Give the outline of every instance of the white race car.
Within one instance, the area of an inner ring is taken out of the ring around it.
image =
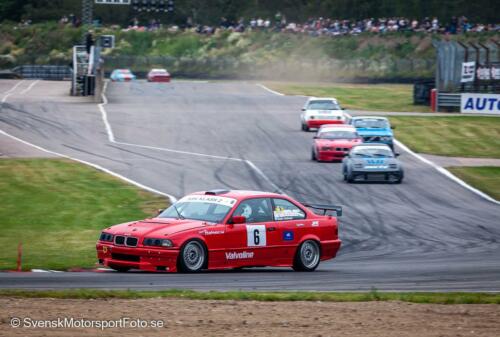
[[[311,128],[316,128],[326,124],[345,124],[347,121],[347,117],[343,110],[335,98],[324,98],[310,97],[302,109],[301,120],[302,130],[307,132]]]

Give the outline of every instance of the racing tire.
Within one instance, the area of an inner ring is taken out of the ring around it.
[[[349,183],[353,183],[354,181],[354,177],[352,173],[353,172],[349,173],[346,172],[344,175],[344,180]]]
[[[312,149],[311,154],[311,160],[313,161],[317,161],[317,159],[316,155],[314,151],[314,149]]]
[[[403,172],[401,172],[399,177],[395,182],[395,184],[401,184],[403,180],[404,176]]]
[[[178,271],[185,273],[193,273],[198,272],[205,268],[206,268],[208,260],[207,257],[207,249],[203,243],[197,240],[190,240],[183,245],[179,253],[178,258]]]
[[[130,270],[132,268],[128,267],[118,266],[110,265],[109,267],[114,270],[121,273],[124,273]]]
[[[320,244],[313,240],[305,240],[298,248],[294,260],[292,268],[296,271],[302,271],[311,272],[315,270],[318,266],[320,262],[321,254]]]
[[[307,124],[302,124],[302,131],[304,131],[308,132],[309,130],[309,126],[308,128]]]

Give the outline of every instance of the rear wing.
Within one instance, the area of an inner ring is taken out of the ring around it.
[[[329,211],[334,211],[336,212],[336,216],[338,217],[342,216],[342,207],[340,206],[333,205],[315,204],[304,202],[303,201],[302,205],[314,209],[322,210],[324,216]]]

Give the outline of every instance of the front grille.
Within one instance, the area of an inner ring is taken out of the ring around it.
[[[112,253],[112,259],[114,260],[118,260],[134,262],[140,262],[140,256],[131,255],[125,254]]]
[[[119,236],[115,236],[115,244],[118,245],[124,245],[133,247],[137,246],[138,240],[138,239],[134,237],[129,237],[121,236],[117,235]]]
[[[380,142],[381,140],[379,136],[366,136],[368,137],[363,137],[365,142]]]
[[[137,238],[133,237],[127,237],[126,240],[126,245],[129,246],[135,246],[133,247],[137,246],[138,240]]]

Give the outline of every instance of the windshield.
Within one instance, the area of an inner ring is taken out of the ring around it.
[[[340,106],[336,103],[330,100],[319,100],[317,101],[313,101],[309,102],[308,107],[309,110],[340,110]]]
[[[209,195],[192,195],[183,198],[168,208],[157,217],[162,218],[188,219],[219,223],[222,221],[234,204],[236,204],[236,199]]]
[[[369,157],[394,157],[393,152],[389,149],[391,148],[379,147],[362,147],[360,148],[354,148],[352,151],[352,155],[355,157],[360,157],[364,158]]]
[[[354,139],[358,138],[358,136],[356,132],[350,131],[323,131],[319,133],[319,138],[322,139]]]
[[[387,120],[383,119],[356,119],[354,122],[354,126],[357,128],[380,128],[384,129],[389,128],[389,124]]]

